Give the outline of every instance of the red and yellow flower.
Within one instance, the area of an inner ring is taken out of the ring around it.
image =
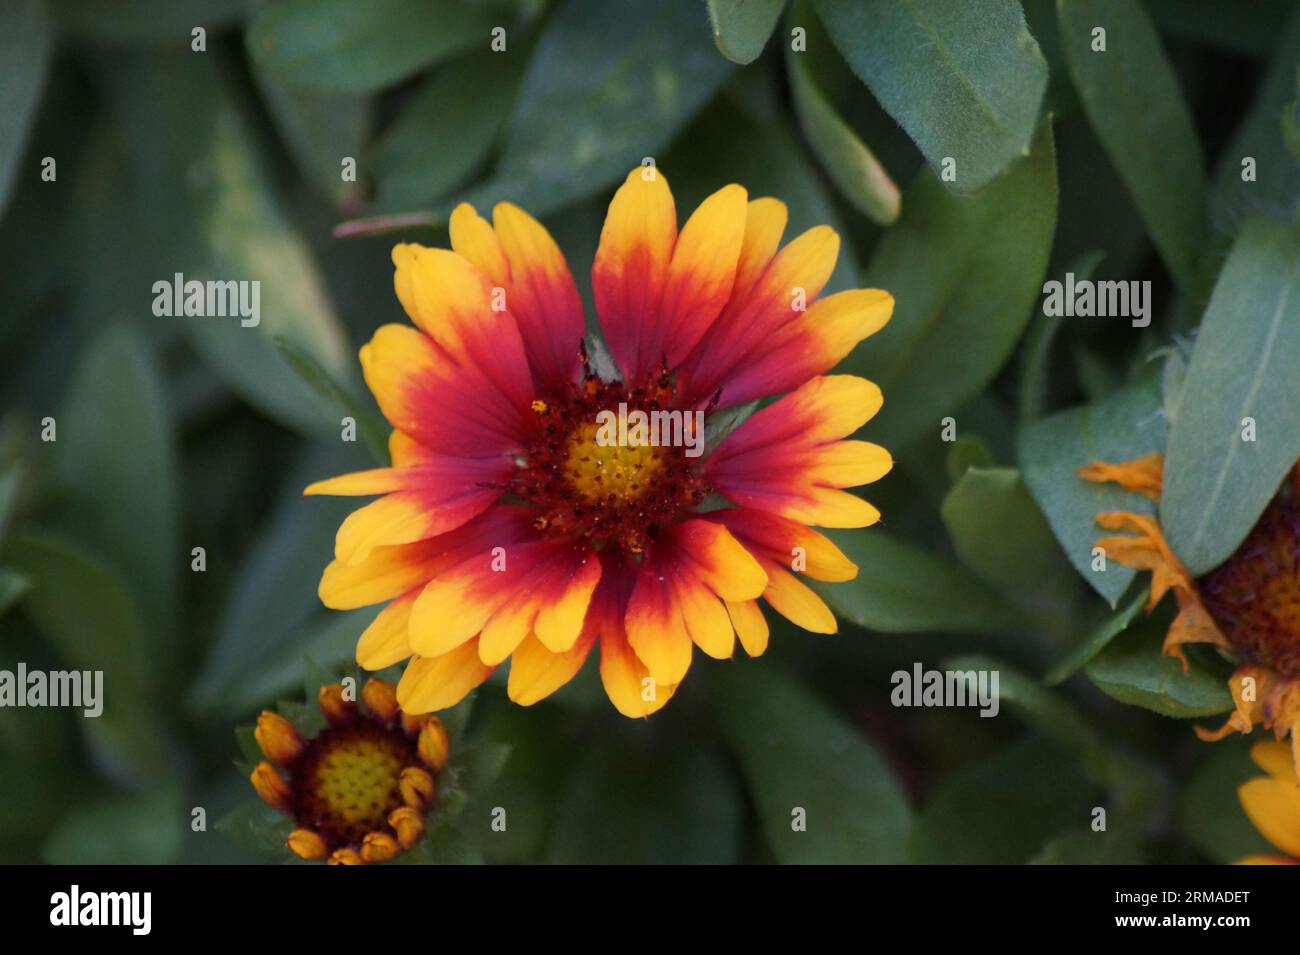
[[[1220,730],[1195,729],[1201,739],[1218,740],[1232,733],[1249,733],[1257,723],[1273,731],[1277,740],[1289,739],[1300,766],[1300,613],[1300,465],[1282,485],[1244,541],[1223,564],[1194,579],[1169,546],[1154,516],[1129,512],[1107,512],[1097,515],[1097,524],[1107,530],[1124,532],[1097,541],[1109,557],[1125,565],[1152,572],[1148,612],[1170,591],[1180,607],[1163,643],[1164,652],[1180,659],[1185,669],[1188,665],[1183,646],[1202,642],[1216,647],[1240,663],[1228,681],[1235,709]],[[1119,465],[1096,461],[1078,471],[1081,477],[1098,482],[1113,482],[1158,501],[1162,490],[1163,456],[1157,453]]]
[[[807,630],[833,633],[836,619],[799,575],[825,581],[850,580],[858,569],[817,527],[863,527],[879,519],[874,507],[845,489],[876,481],[893,466],[889,452],[871,443],[846,439],[881,408],[881,391],[864,378],[824,374],[889,319],[894,301],[882,290],[854,290],[821,296],[837,259],[839,238],[828,226],[813,228],[781,247],[787,216],[785,205],[730,184],[707,198],[679,229],[672,191],[653,167],[634,169],[612,199],[591,273],[600,331],[620,374],[598,373],[584,345],[585,319],[578,291],[560,249],[539,222],[509,202],[496,205],[491,223],[463,204],[450,219],[451,250],[403,244],[394,249],[396,295],[415,327],[385,324],[360,352],[365,379],[392,426],[391,466],[318,482],[306,493],[382,496],[346,518],[319,587],[323,603],[339,610],[388,602],[358,642],[357,661],[370,670],[409,660],[396,692],[404,710],[421,713],[452,706],[509,658],[508,695],[519,704],[535,704],[571,679],[598,642],[602,681],[613,704],[626,716],[644,716],[665,704],[687,673],[696,647],[713,658],[730,658],[737,640],[751,656],[763,653],[770,633],[758,599]],[[601,442],[600,414],[708,414],[779,396],[698,457],[671,443]]]
[[[1238,864],[1300,864],[1300,785],[1297,781],[1297,770],[1288,747],[1280,742],[1266,741],[1252,746],[1251,755],[1256,764],[1268,774],[1248,780],[1239,787],[1238,794],[1244,811],[1261,834],[1285,855],[1253,855],[1239,860]]]
[[[447,765],[450,753],[450,736],[438,717],[402,712],[391,684],[372,678],[364,685],[361,706],[346,697],[342,684],[321,686],[317,702],[328,723],[318,735],[304,740],[288,718],[269,710],[261,712],[253,735],[265,758],[255,766],[249,778],[259,796],[270,806],[294,818],[297,826],[287,837],[286,846],[301,858],[339,864],[362,864],[385,861],[416,844],[424,833],[426,813],[436,797],[438,776]]]

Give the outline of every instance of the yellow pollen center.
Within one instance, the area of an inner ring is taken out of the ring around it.
[[[375,730],[362,726],[327,730],[312,743],[316,752],[311,753],[298,786],[300,823],[318,831],[337,844],[357,843],[366,833],[384,828],[390,812],[402,805],[398,783],[403,768],[414,763],[411,743],[399,733],[384,729]]]
[[[564,475],[569,484],[590,503],[630,503],[645,495],[664,463],[664,449],[649,443],[647,437],[629,426],[626,415],[617,421],[589,422],[578,427],[573,433],[564,467]]]

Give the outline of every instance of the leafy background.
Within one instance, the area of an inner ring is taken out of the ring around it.
[[[1232,552],[1300,452],[1300,251],[1296,97],[1300,12],[1283,0],[965,0],[626,0],[10,0],[0,19],[0,667],[105,669],[108,702],[101,720],[57,710],[0,710],[0,852],[5,860],[226,862],[285,857],[245,838],[248,789],[232,730],[326,672],[341,672],[371,611],[324,612],[314,590],[346,503],[299,497],[309,479],[369,464],[385,432],[360,382],[354,351],[379,323],[399,319],[387,251],[398,236],[441,245],[454,201],[512,199],[545,219],[584,289],[607,199],[625,170],[651,156],[672,182],[681,211],[729,180],[789,202],[792,232],[826,221],[847,239],[832,287],[883,286],[898,297],[894,321],[844,362],[883,385],[886,409],[864,432],[895,452],[897,470],[868,493],[887,515],[883,527],[834,535],[864,570],[855,582],[822,588],[845,624],[833,639],[796,633],[779,621],[766,659],[698,666],[670,707],[646,722],[619,718],[602,698],[593,665],[556,697],[527,711],[508,705],[495,679],[480,692],[465,733],[481,753],[512,749],[502,772],[473,775],[458,829],[427,854],[440,861],[1226,862],[1261,847],[1235,801],[1235,784],[1252,774],[1242,741],[1199,744],[1189,722],[1226,711],[1225,660],[1199,652],[1188,675],[1158,652],[1168,610],[1145,618],[1143,583],[1125,568],[1089,569],[1096,511],[1150,503],[1073,477],[1080,463],[1168,449],[1169,480],[1160,515],[1180,556],[1200,573]],[[151,284],[176,273],[263,281],[262,325],[153,317]],[[891,708],[891,672],[923,665],[999,668],[1003,713]],[[1143,330],[1122,320],[1044,317],[1041,283],[1064,274],[1153,282],[1155,320]],[[1236,433],[1242,416],[1256,417],[1261,440],[1244,445]],[[361,441],[339,441],[341,414],[361,422]],[[488,829],[491,806],[508,808],[507,832]],[[1108,808],[1106,834],[1089,830],[1092,806]],[[57,442],[39,440],[43,417],[57,418]],[[194,546],[206,548],[207,571],[190,572]],[[807,832],[791,831],[794,806],[807,810]],[[493,28],[506,28],[507,50],[488,48]],[[356,158],[357,181],[340,176],[342,157]],[[192,809],[205,808],[207,831],[192,831]],[[1092,51],[1095,26],[1106,29],[1107,52]],[[56,181],[41,180],[43,158],[56,159]],[[939,440],[948,415],[958,439]]]

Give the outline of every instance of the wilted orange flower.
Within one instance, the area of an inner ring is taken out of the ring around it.
[[[632,170],[610,205],[591,274],[599,326],[619,374],[603,369],[584,346],[584,307],[560,249],[539,222],[509,202],[496,205],[491,224],[464,203],[451,215],[451,250],[403,244],[394,249],[396,295],[415,326],[384,325],[360,353],[365,378],[393,428],[390,466],[318,482],[307,493],[382,496],[344,521],[319,588],[324,604],[342,609],[389,602],[358,642],[357,661],[374,670],[411,658],[397,689],[404,710],[421,713],[452,706],[509,658],[510,699],[531,705],[569,681],[599,640],[601,679],[613,704],[627,716],[645,716],[665,703],[688,672],[695,646],[716,659],[732,657],[736,638],[751,656],[763,653],[770,634],[758,598],[806,630],[835,632],[833,613],[795,573],[826,581],[850,580],[858,570],[832,542],[808,526],[863,527],[878,520],[878,510],[844,489],[875,481],[891,469],[891,455],[874,444],[846,439],[877,412],[883,399],[877,386],[859,377],[823,375],[890,318],[894,300],[883,290],[852,290],[819,298],[836,262],[840,238],[827,226],[812,228],[778,250],[787,219],[785,204],[729,184],[706,199],[679,230],[673,197],[663,174],[651,167]],[[696,424],[722,410],[782,394],[709,448]]]
[[[1194,580],[1171,550],[1154,516],[1125,512],[1099,513],[1096,523],[1108,530],[1129,532],[1100,539],[1097,544],[1121,564],[1153,572],[1148,611],[1172,590],[1180,610],[1164,640],[1163,651],[1187,663],[1182,646],[1191,643],[1213,644],[1241,662],[1228,681],[1236,709],[1218,731],[1195,728],[1201,739],[1218,740],[1234,732],[1247,733],[1259,722],[1280,740],[1290,735],[1292,746],[1300,758],[1300,589],[1300,469],[1295,468],[1245,539],[1224,563]],[[1081,477],[1098,482],[1113,481],[1158,501],[1162,489],[1163,455],[1155,454],[1121,464],[1094,462],[1078,471]]]

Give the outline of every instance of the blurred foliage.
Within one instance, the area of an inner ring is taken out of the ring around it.
[[[384,460],[386,428],[361,383],[354,351],[381,322],[400,319],[387,251],[398,237],[443,246],[453,204],[511,199],[544,219],[567,254],[590,313],[589,270],[608,196],[627,169],[652,158],[672,182],[680,214],[729,180],[788,202],[792,233],[825,221],[846,238],[831,290],[867,283],[897,295],[895,319],[843,364],[881,383],[886,407],[863,432],[895,453],[897,470],[868,492],[887,524],[833,535],[863,570],[853,583],[817,586],[845,623],[834,639],[803,634],[775,619],[770,660],[705,665],[653,719],[629,724],[603,701],[591,664],[565,691],[527,711],[507,705],[499,674],[479,692],[440,836],[412,861],[1226,862],[1260,848],[1234,793],[1253,771],[1241,741],[1199,744],[1187,720],[1228,710],[1224,659],[1198,649],[1187,673],[1158,650],[1168,613],[1144,616],[1145,587],[1123,566],[1093,571],[1094,514],[1112,508],[1156,510],[1146,499],[1075,478],[1080,464],[1170,449],[1170,480],[1159,515],[1194,572],[1213,566],[1241,541],[1300,448],[1300,156],[1296,145],[1300,10],[1289,0],[1225,4],[1202,0],[661,0],[11,0],[0,20],[0,667],[104,669],[107,702],[101,719],[53,708],[0,710],[0,857],[9,862],[229,862],[275,857],[282,834],[254,803],[230,731],[324,673],[341,673],[372,610],[330,614],[317,603],[315,585],[347,503],[300,498],[308,480]],[[1003,712],[890,707],[890,673],[914,664],[1000,670]],[[1042,283],[1065,277],[1151,281],[1156,309],[1146,329],[1121,319],[1045,318]],[[262,281],[262,323],[154,316],[152,284],[175,276]],[[1253,445],[1232,439],[1246,415],[1268,436]],[[488,828],[493,806],[508,809],[507,831]],[[1089,829],[1097,806],[1109,812],[1105,836]]]

